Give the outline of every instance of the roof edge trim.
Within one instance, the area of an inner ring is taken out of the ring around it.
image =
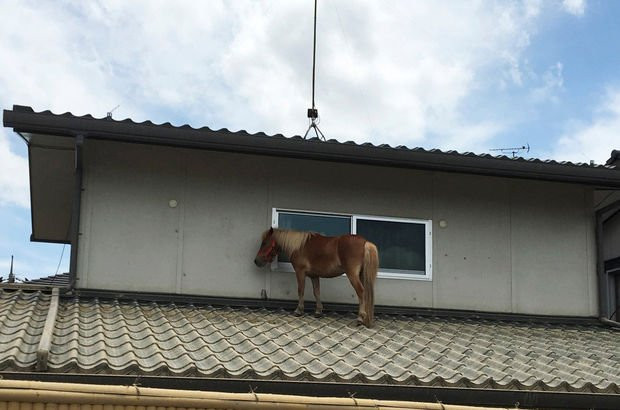
[[[329,397],[351,397],[381,400],[399,400],[429,402],[449,404],[496,406],[514,407],[515,403],[519,403],[519,407],[535,408],[539,407],[548,408],[587,409],[591,408],[612,409],[617,408],[618,396],[614,394],[546,391],[487,389],[420,386],[402,386],[375,384],[365,384],[299,381],[278,381],[247,379],[229,379],[126,375],[77,374],[71,373],[30,373],[0,372],[1,376],[7,380],[20,380],[71,383],[82,383],[104,385],[140,385],[141,387],[242,393],[250,391],[275,394],[302,395]]]
[[[251,134],[245,131],[213,130],[207,127],[197,129],[188,125],[174,126],[168,123],[158,125],[148,121],[137,123],[129,119],[120,121],[109,119],[97,119],[90,115],[78,116],[68,113],[58,115],[47,111],[37,113],[30,107],[15,105],[12,110],[4,110],[4,126],[11,127],[17,132],[41,133],[71,137],[82,135],[95,139],[180,147],[315,160],[343,162],[370,165],[452,172],[515,178],[533,179],[620,188],[620,170],[610,166],[567,163],[534,159],[510,158],[504,156],[478,155],[471,153],[444,152],[439,150],[426,150],[421,148],[393,147],[386,145],[360,144],[332,140],[323,142],[316,138],[305,140],[299,136],[288,138],[279,134],[270,136],[263,133]]]

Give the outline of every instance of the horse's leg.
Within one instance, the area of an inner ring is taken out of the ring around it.
[[[300,316],[304,314],[304,297],[305,283],[306,271],[301,269],[295,269],[296,274],[298,287],[298,305],[294,313],[295,315]]]
[[[313,287],[313,291],[316,303],[315,312],[315,316],[321,316],[323,308],[322,304],[320,300],[320,283],[318,275],[317,277],[311,277]]]
[[[360,274],[361,267],[357,266],[356,268],[347,269],[346,274],[357,294],[359,303],[358,314],[357,320],[358,324],[362,324],[366,315],[363,296],[364,288],[360,279]]]

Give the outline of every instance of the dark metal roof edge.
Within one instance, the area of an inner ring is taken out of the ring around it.
[[[298,136],[289,138],[279,134],[270,136],[263,133],[251,134],[243,130],[234,132],[227,129],[213,130],[207,127],[197,129],[188,125],[174,126],[168,123],[158,125],[148,121],[137,123],[129,119],[123,120],[97,119],[90,115],[76,116],[70,113],[54,114],[50,111],[36,112],[29,107],[15,105],[12,110],[4,110],[4,126],[11,127],[17,132],[36,132],[67,136],[82,134],[90,138],[129,142],[224,151],[352,163],[443,171],[518,178],[535,179],[585,184],[620,188],[620,170],[610,166],[581,164],[548,160],[518,158],[514,159],[504,156],[478,155],[471,153],[458,153],[453,151],[427,150],[421,148],[393,147],[386,145],[360,144],[332,140],[322,142],[316,138],[305,140]]]
[[[158,303],[174,303],[196,305],[205,305],[217,307],[250,308],[281,309],[293,310],[298,302],[290,300],[218,297],[198,295],[184,295],[165,293],[139,292],[123,292],[107,290],[83,289],[73,289],[66,291],[63,297],[96,298],[125,301],[153,302]],[[555,316],[492,312],[445,309],[406,307],[398,307],[382,305],[376,305],[375,310],[376,314],[394,315],[414,317],[434,317],[477,320],[491,320],[509,322],[523,322],[528,323],[581,325],[585,326],[608,327],[600,322],[596,317]],[[341,303],[323,303],[325,312],[349,313],[357,311],[357,305]],[[306,304],[306,312],[313,312],[315,302],[308,300]]]
[[[56,284],[48,284],[32,283],[28,282],[12,283],[0,283],[0,291],[23,291],[35,293],[40,292],[43,294],[47,294],[47,292],[51,292],[52,288],[60,288],[61,294],[63,290],[63,286]]]
[[[45,286],[50,286],[57,287],[61,288],[69,286],[69,272],[64,272],[58,274],[50,275],[29,280],[28,284],[32,285]]]
[[[58,244],[62,244],[69,245],[72,243],[68,240],[57,240],[41,238],[35,237],[34,233],[30,235],[30,241],[32,242],[43,243]]]
[[[519,390],[417,386],[299,381],[280,381],[249,379],[202,378],[156,376],[84,374],[78,373],[9,372],[3,371],[0,375],[4,379],[53,382],[82,383],[105,385],[135,385],[143,387],[189,390],[215,391],[237,393],[255,392],[276,394],[305,395],[328,397],[352,397],[385,400],[417,401],[450,404],[493,406],[560,409],[616,409],[620,407],[620,396],[615,394],[529,390]]]

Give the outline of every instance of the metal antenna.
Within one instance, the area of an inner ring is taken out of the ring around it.
[[[529,143],[525,143],[527,144],[519,147],[512,147],[502,148],[490,149],[490,151],[499,151],[505,154],[506,153],[510,153],[512,154],[512,158],[516,158],[517,154],[522,151],[529,153],[530,149],[530,147]]]
[[[303,138],[306,139],[310,129],[314,129],[316,136],[324,141],[326,140],[326,138],[318,127],[318,111],[315,105],[315,83],[316,61],[316,33],[317,11],[317,0],[315,0],[314,5],[314,26],[313,49],[313,54],[312,77],[312,108],[307,109],[307,116],[310,120],[309,126]]]
[[[11,261],[10,270],[8,278],[8,283],[14,283],[15,281],[15,276],[13,272],[13,255],[11,255]]]
[[[121,104],[118,105],[108,112],[107,113],[106,118],[108,119],[112,119],[112,115],[113,111],[114,111],[121,106],[119,105]]]

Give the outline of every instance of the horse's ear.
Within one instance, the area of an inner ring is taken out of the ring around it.
[[[273,234],[273,228],[272,226],[269,230],[269,235]]]

